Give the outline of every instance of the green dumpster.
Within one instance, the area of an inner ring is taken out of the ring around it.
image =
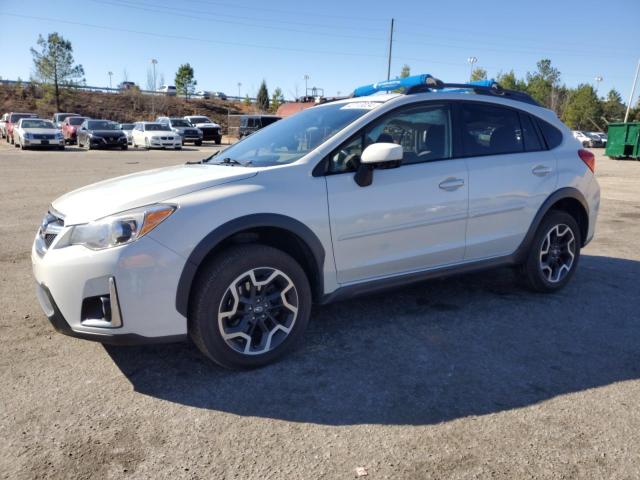
[[[629,157],[637,159],[640,159],[640,122],[631,122],[627,123],[613,123],[608,125],[608,136],[607,145],[605,153],[609,158],[625,158]]]

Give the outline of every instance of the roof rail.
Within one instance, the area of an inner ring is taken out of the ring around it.
[[[526,93],[518,91],[505,89],[493,80],[484,80],[474,81],[467,83],[446,83],[434,78],[432,82],[414,85],[406,89],[405,94],[411,94],[429,92],[436,90],[445,90],[449,92],[455,92],[472,91],[477,94],[498,96],[538,106],[541,106],[531,96]]]

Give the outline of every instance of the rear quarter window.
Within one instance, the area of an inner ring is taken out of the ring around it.
[[[536,121],[540,130],[542,134],[548,149],[552,149],[558,147],[562,143],[563,135],[561,131],[552,125],[547,122],[537,118]]]

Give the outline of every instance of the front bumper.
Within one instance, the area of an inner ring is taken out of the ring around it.
[[[26,138],[22,140],[25,147],[58,147],[66,145],[64,139],[48,139],[44,140],[40,139],[28,139]]]
[[[121,148],[128,145],[127,136],[117,137],[113,139],[109,139],[102,137],[91,137],[89,140],[92,148]]]
[[[202,130],[203,134],[202,140],[206,141],[208,140],[219,141],[221,138],[220,128],[216,128],[198,127]]]
[[[177,140],[170,141],[160,140],[150,140],[149,143],[150,148],[170,148],[177,149],[182,147],[182,140],[181,139]]]
[[[32,263],[34,276],[37,284],[36,291],[42,309],[56,330],[67,335],[106,343],[131,344],[178,341],[186,338],[187,330],[186,318],[176,311],[174,302],[178,281],[186,260],[153,239],[144,237],[129,245],[97,251],[93,251],[79,245],[56,248],[57,241],[64,236],[67,226],[42,255],[38,235],[32,250]],[[112,305],[111,324],[100,319],[87,307],[94,298],[109,298]],[[119,321],[113,321],[116,307]]]

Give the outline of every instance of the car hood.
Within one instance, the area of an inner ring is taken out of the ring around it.
[[[195,127],[200,128],[204,127],[207,128],[220,128],[220,125],[216,123],[212,122],[198,123],[194,123],[192,122]]]
[[[252,168],[228,166],[195,164],[177,166],[145,171],[111,179],[97,183],[69,192],[52,202],[52,207],[65,216],[65,225],[71,225],[85,223],[116,213],[134,208],[159,202],[199,190],[255,176],[259,172]]]
[[[125,133],[120,130],[87,130],[87,132],[94,135],[103,137],[106,136],[123,136],[124,134]]]
[[[36,134],[46,134],[50,135],[54,134],[59,133],[59,129],[43,128],[24,128],[21,130],[25,133]]]

